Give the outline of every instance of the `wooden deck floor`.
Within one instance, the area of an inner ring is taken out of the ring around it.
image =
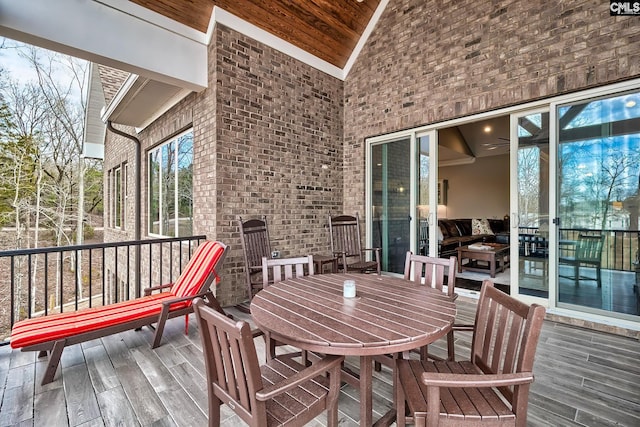
[[[45,363],[36,359],[35,354],[11,350],[8,346],[0,347],[0,426],[16,425],[27,426],[206,426],[207,401],[203,362],[198,334],[193,320],[188,337],[183,334],[184,324],[181,318],[169,321],[161,347],[151,351],[152,331],[128,332],[64,349],[62,364],[54,382],[44,387],[39,384]],[[546,321],[538,350],[535,371],[536,380],[530,395],[528,426],[640,426],[640,341],[632,339]],[[376,419],[391,407],[392,386],[390,371],[385,368],[374,379],[374,406]],[[339,404],[341,426],[358,426],[358,392],[349,386],[343,386]],[[458,312],[459,322],[471,322],[475,310],[474,302],[459,297]],[[471,336],[462,333],[456,336],[456,347],[459,357],[467,357]],[[243,425],[227,407],[223,407],[223,427]],[[430,349],[444,354],[445,348],[443,340]],[[265,355],[262,340],[257,339],[258,355]],[[323,417],[319,417],[312,425],[325,425]],[[349,360],[356,369],[358,360]]]

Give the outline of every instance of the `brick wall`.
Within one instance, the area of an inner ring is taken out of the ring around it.
[[[190,95],[137,135],[142,145],[142,223],[144,239],[147,227],[147,153],[149,149],[192,125],[194,134],[194,234],[205,234],[211,239],[221,240],[231,247],[221,274],[223,281],[217,295],[223,305],[235,304],[245,299],[244,263],[237,219],[266,215],[269,225],[273,250],[280,250],[282,257],[329,252],[328,215],[342,212],[342,82],[219,24],[210,47],[209,64],[209,88],[199,93]],[[109,132],[109,152],[105,170],[117,163],[117,158],[128,157],[133,165],[133,142],[122,139]],[[105,232],[105,239],[123,240],[123,233],[111,229]]]
[[[285,256],[329,251],[327,214],[358,211],[364,219],[365,185],[365,137],[454,118],[640,76],[640,26],[636,17],[609,17],[608,2],[589,0],[546,2],[540,0],[479,2],[472,1],[392,0],[344,83],[223,26],[217,24],[209,55],[209,89],[189,96],[139,135],[143,145],[143,227],[146,231],[146,150],[192,124],[194,131],[194,234],[205,234],[232,246],[222,274],[223,284],[217,295],[224,306],[243,300],[245,289],[241,245],[236,218],[267,215],[273,246]],[[133,143],[108,133],[105,172],[121,157],[133,158]],[[105,240],[121,237],[121,233],[105,230]],[[134,185],[129,185],[129,195],[134,197]]]
[[[364,141],[367,137],[468,115],[640,76],[640,23],[637,17],[609,17],[608,2],[596,0],[581,0],[552,2],[537,0],[513,0],[491,1],[391,0],[345,82],[344,111],[345,172],[344,181],[345,211],[359,211],[364,216],[365,174]]]
[[[283,257],[329,252],[328,215],[342,212],[342,149],[343,83],[327,75],[243,35],[219,25],[216,32],[215,48],[218,53],[210,68],[216,74],[210,84],[217,92],[216,100],[217,156],[215,170],[218,188],[215,196],[217,238],[230,244],[232,249],[225,262],[225,288],[229,278],[234,287],[231,298],[242,298],[246,293],[241,242],[236,221],[239,215],[245,218],[266,214],[273,250],[280,250]],[[230,301],[225,293],[223,303]]]

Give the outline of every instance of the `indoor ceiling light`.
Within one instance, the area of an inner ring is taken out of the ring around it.
[[[490,133],[492,130],[491,126],[488,125],[484,127],[484,132],[486,133]]]
[[[625,105],[628,108],[632,108],[636,106],[636,101],[632,99],[626,102]]]

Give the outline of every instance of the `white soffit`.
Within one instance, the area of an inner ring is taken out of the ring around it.
[[[133,73],[101,116],[102,120],[140,128],[144,128],[191,92],[206,89],[208,81],[208,46],[216,23],[220,23],[305,63],[340,80],[344,80],[381,16],[389,0],[382,0],[343,70],[216,6],[213,10],[208,33],[204,34],[126,0],[23,0],[0,0],[0,35]]]
[[[125,82],[109,105],[102,114],[102,120],[105,122],[109,120],[116,123],[143,129],[191,92],[190,90],[132,74]]]
[[[206,35],[125,0],[21,0],[0,0],[0,35],[140,75],[172,85],[199,91],[207,88],[207,54]]]

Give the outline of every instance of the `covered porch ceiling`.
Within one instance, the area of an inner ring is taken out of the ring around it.
[[[132,73],[131,77],[102,116],[103,120],[141,128],[189,93],[206,89],[208,80],[208,47],[216,24],[222,24],[264,43],[337,78],[344,79],[389,0],[211,0],[89,0],[81,2],[74,0],[26,0],[19,2],[12,0],[0,0],[0,35]]]

